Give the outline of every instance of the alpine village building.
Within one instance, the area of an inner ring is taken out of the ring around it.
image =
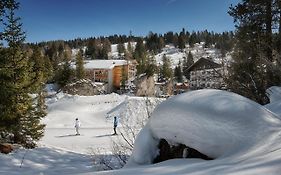
[[[208,58],[200,58],[200,59],[188,68],[187,71],[190,72],[190,80],[189,84],[191,90],[194,90],[206,88],[218,89],[222,89],[226,86],[224,84],[222,75],[224,74],[223,67],[221,64],[216,63],[210,59]]]
[[[132,61],[122,60],[86,60],[84,64],[85,71],[86,75],[86,77],[96,83],[100,83],[105,85],[107,93],[110,93],[114,91],[112,90],[116,90],[120,89],[122,78],[124,76],[126,76],[128,80],[129,80],[135,77],[136,73],[136,63]]]

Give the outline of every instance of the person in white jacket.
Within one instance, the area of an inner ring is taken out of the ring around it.
[[[81,124],[78,118],[76,118],[74,128],[75,126],[76,131],[76,135],[80,135],[79,130],[79,129],[81,125]]]

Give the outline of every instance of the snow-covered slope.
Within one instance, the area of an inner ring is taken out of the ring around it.
[[[281,122],[279,118],[264,107],[248,99],[233,93],[216,90],[200,90],[182,94],[169,99],[158,106],[146,126],[142,129],[137,138],[134,149],[127,168],[118,171],[110,172],[102,172],[97,174],[131,174],[138,175],[147,173],[152,174],[206,174],[210,175],[225,174],[245,175],[250,174],[280,174],[281,168],[281,146],[280,142],[281,136]],[[155,165],[149,165],[158,152],[157,145],[160,138],[164,138],[171,143],[183,143],[209,156],[214,158],[214,160],[208,161],[193,159],[178,159],[166,161]],[[146,164],[148,166],[138,166]]]
[[[186,57],[190,50],[191,54],[192,53],[194,61],[195,62],[201,58],[203,57],[206,58],[208,57],[213,59],[213,61],[220,64],[224,61],[225,63],[230,61],[231,60],[231,56],[229,55],[227,55],[226,59],[225,57],[223,61],[219,50],[214,48],[204,48],[204,42],[200,42],[202,43],[197,43],[193,46],[195,47],[189,47],[187,44],[187,46],[182,52],[180,49],[176,48],[172,45],[166,45],[162,50],[162,52],[156,55],[155,56],[155,60],[158,66],[160,63],[160,65],[163,64],[163,60],[162,59],[165,54],[171,61],[171,66],[173,69],[178,65],[179,61],[182,63],[183,63],[183,58]]]
[[[118,116],[120,123],[117,129],[117,133],[125,132],[127,125],[132,127],[129,129],[134,129],[137,133],[148,119],[148,113],[151,113],[156,105],[161,102],[162,99],[124,96],[116,94],[101,95],[95,96],[74,96],[62,93],[56,93],[54,85],[49,85],[46,89],[51,98],[47,98],[48,114],[42,121],[46,126],[44,137],[40,140],[38,148],[30,150],[21,149],[8,155],[4,155],[0,154],[0,174],[24,174],[29,175],[48,174],[77,174],[87,172],[95,172],[103,166],[94,162],[105,154],[108,158],[112,157],[112,142],[118,140],[123,140],[121,135],[113,136],[113,116]],[[74,123],[77,116],[81,122],[80,136],[75,135]],[[23,159],[22,167],[20,167]]]
[[[112,171],[96,172],[98,167],[94,166],[94,157],[89,156],[89,149],[104,148],[104,153],[111,151],[111,140],[121,136],[112,136],[112,117],[117,115],[120,119],[119,132],[123,129],[123,122],[131,124],[138,124],[134,118],[146,118],[148,113],[160,100],[135,97],[121,96],[114,94],[89,97],[73,96],[60,93],[53,98],[48,100],[48,116],[42,121],[47,125],[45,135],[36,149],[28,150],[21,149],[9,155],[0,155],[0,174],[16,175],[23,174],[33,175],[42,174],[54,175],[59,174],[73,174],[90,175],[94,174],[135,175],[151,174],[172,175],[180,174],[185,175],[193,174],[200,175],[216,175],[220,174],[227,175],[251,175],[256,174],[279,175],[281,171],[281,123],[276,114],[269,110],[268,105],[264,107],[248,99],[232,93],[215,90],[200,90],[186,93],[170,98],[159,105],[153,113],[151,118],[138,135],[130,162],[126,168]],[[171,143],[183,143],[200,151],[216,159],[208,161],[198,159],[173,159],[153,165],[149,164],[158,153],[157,145],[160,138],[164,138]],[[82,136],[74,136],[74,118],[78,116],[82,124],[81,132]],[[281,99],[269,105],[280,104]],[[153,107],[147,111],[146,105]]]
[[[21,149],[8,155],[0,155],[0,174],[3,175],[47,175],[70,174],[77,174],[81,173],[92,172],[96,170],[93,166],[91,156],[87,155],[79,154],[59,149],[47,147],[34,148],[36,149],[27,150]]]
[[[48,101],[48,116],[41,121],[46,125],[46,130],[45,135],[40,142],[41,144],[49,146],[54,146],[81,153],[89,154],[94,149],[102,148],[106,150],[110,150],[112,145],[110,136],[113,131],[112,128],[113,116],[118,116],[120,123],[118,130],[122,131],[122,124],[129,125],[139,131],[143,126],[148,118],[148,112],[151,113],[157,104],[161,103],[161,99],[137,97],[122,96],[113,93],[108,95],[86,96],[75,96],[64,94],[57,94],[57,96]],[[72,137],[75,133],[74,126],[74,120],[78,117],[81,122],[81,137]]]

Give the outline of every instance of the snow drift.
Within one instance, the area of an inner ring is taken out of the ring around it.
[[[279,131],[281,127],[279,119],[259,104],[236,94],[217,90],[200,90],[183,94],[170,99],[164,102],[154,111],[148,124],[154,139],[158,140],[163,138],[172,143],[182,143],[197,150],[210,157],[217,158],[227,157],[236,155],[251,156],[259,153],[249,151],[257,147],[265,146],[266,140],[271,138],[274,133]],[[149,161],[142,160],[142,156],[138,156],[134,154],[136,151],[145,154],[148,150],[139,151],[135,149],[131,160],[139,164],[150,164],[153,158],[153,153]],[[146,138],[150,136],[140,134],[141,136]],[[136,146],[136,149],[146,148]],[[142,140],[140,137],[138,140]],[[141,157],[137,159],[135,157]]]
[[[268,109],[274,113],[281,119],[281,87],[274,86],[270,88],[266,91],[269,97],[270,101],[270,103],[264,106]]]
[[[161,138],[165,139],[169,142],[174,144],[181,143],[193,148],[210,157],[216,159],[211,161],[200,161],[194,164],[194,162],[185,165],[186,171],[182,174],[201,171],[203,174],[207,172],[211,174],[231,174],[235,168],[238,171],[242,167],[246,167],[247,171],[254,173],[259,166],[262,167],[262,171],[271,174],[281,170],[280,164],[281,160],[280,150],[281,146],[278,142],[280,135],[281,121],[274,114],[264,107],[246,98],[233,93],[217,90],[200,90],[186,93],[176,96],[165,101],[156,108],[147,124],[142,130],[136,139],[135,146],[127,167],[132,167],[145,164],[151,164],[158,153],[158,143]],[[274,152],[274,161],[261,157],[266,157]],[[125,172],[129,173],[132,169],[123,170],[120,174]],[[243,169],[242,174],[247,174]],[[163,174],[159,172],[155,174]]]

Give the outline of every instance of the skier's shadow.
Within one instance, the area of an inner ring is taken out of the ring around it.
[[[102,135],[94,136],[97,138],[110,136],[113,136],[115,134],[104,134],[106,135]]]
[[[75,134],[69,134],[65,135],[55,136],[57,138],[70,137],[78,136]]]

